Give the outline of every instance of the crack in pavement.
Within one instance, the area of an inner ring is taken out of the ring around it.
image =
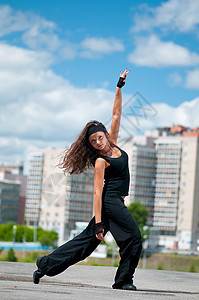
[[[172,290],[163,290],[157,289],[159,290],[153,289],[137,289],[139,290],[135,290],[136,294],[140,294],[145,295],[143,294],[152,295],[171,296],[175,296],[175,294],[188,295],[199,295],[199,292],[180,291]],[[53,280],[48,281],[47,279],[43,279],[41,284],[43,285],[41,286],[48,285],[53,285],[65,287],[69,287],[73,286],[78,288],[88,288],[92,289],[101,288],[108,290],[113,289],[110,287],[108,287],[83,283],[78,282],[78,283],[73,282],[69,282],[61,283],[57,281],[51,281]],[[5,281],[9,281],[28,282],[32,282],[32,277],[18,276],[13,276],[13,273],[11,278],[7,276],[0,276],[0,280]],[[35,289],[27,288],[16,287],[17,290],[34,290],[35,293]],[[72,294],[68,292],[54,291],[50,291],[53,293],[66,294],[64,293],[70,294]],[[5,292],[10,291],[10,289],[6,289],[4,288],[0,290]],[[47,292],[44,290],[40,289],[37,291],[42,292]],[[124,290],[113,290],[116,291],[120,291],[124,292]]]

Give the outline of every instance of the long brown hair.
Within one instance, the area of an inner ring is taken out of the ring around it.
[[[64,155],[61,161],[58,165],[59,167],[63,169],[65,174],[68,171],[71,175],[73,174],[77,174],[82,172],[86,169],[90,167],[95,165],[95,161],[98,155],[98,150],[93,147],[90,143],[88,139],[87,133],[89,128],[93,125],[99,125],[103,126],[105,134],[111,146],[114,146],[114,143],[110,137],[108,133],[106,127],[100,122],[95,120],[87,123],[75,142],[70,146],[70,148],[64,151]]]

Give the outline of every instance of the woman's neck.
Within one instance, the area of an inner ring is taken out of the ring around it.
[[[99,155],[100,154],[104,156],[112,156],[113,152],[113,147],[110,146],[112,145],[109,145],[105,146],[105,148],[101,151],[99,151]]]

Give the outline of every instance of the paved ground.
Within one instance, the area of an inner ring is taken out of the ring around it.
[[[32,273],[36,268],[34,264],[28,263],[22,263],[0,262],[0,300],[12,299],[29,300],[49,299],[47,300],[66,299],[76,300],[85,299],[89,300],[92,299],[108,300],[115,299],[128,299],[143,300],[147,299],[154,300],[158,299],[175,300],[181,299],[186,300],[192,300],[199,299],[199,273],[191,273],[149,270],[145,270],[137,269],[134,282],[138,289],[137,291],[131,291],[113,290],[111,287],[116,270],[116,268],[108,267],[84,266],[75,265],[59,275],[54,277],[43,277],[38,285],[33,284],[32,279]]]

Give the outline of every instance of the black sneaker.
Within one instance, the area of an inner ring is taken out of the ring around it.
[[[33,281],[35,284],[39,284],[40,280],[40,279],[42,276],[41,277],[41,272],[38,270],[36,270],[33,274]]]
[[[124,284],[122,287],[123,290],[135,290],[133,291],[137,290],[136,286],[132,284],[134,283],[127,283],[129,284]]]

